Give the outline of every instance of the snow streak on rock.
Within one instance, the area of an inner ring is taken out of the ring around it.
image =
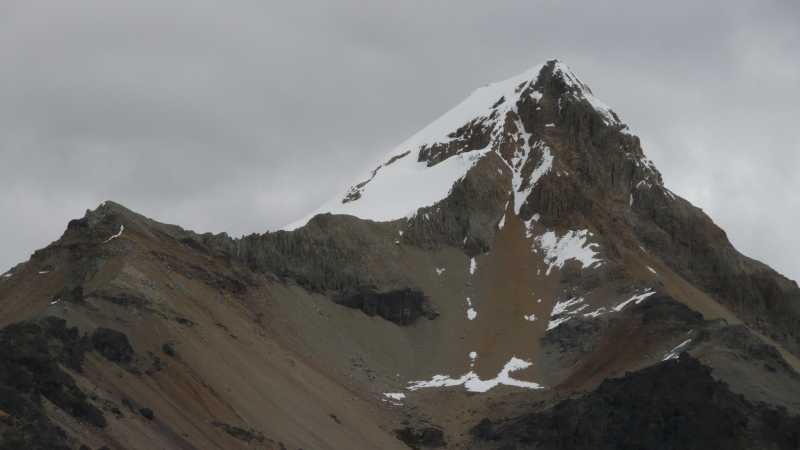
[[[514,201],[514,211],[518,215],[523,205],[538,181],[543,176],[551,170],[553,162],[553,156],[549,147],[543,141],[538,141],[533,144],[532,148],[541,150],[542,154],[542,158],[531,174],[526,178],[522,176],[523,169],[529,158],[531,151],[531,146],[528,143],[529,135],[522,131],[523,141],[520,148],[513,156],[511,162],[508,166],[512,173],[512,190]],[[522,128],[521,121],[517,126]]]
[[[681,352],[687,347],[689,343],[691,343],[692,339],[687,339],[680,344],[675,347],[671,350],[663,357],[662,361],[666,361],[672,359],[678,359]]]
[[[122,234],[124,230],[124,225],[120,225],[119,231],[115,234],[111,236],[103,242],[106,243],[107,243],[114,239],[119,238]]]
[[[551,316],[548,324],[547,331],[553,330],[563,323],[571,319],[571,317],[585,309],[588,305],[585,304],[581,305],[584,301],[584,297],[574,297],[562,302],[556,302],[551,312]]]
[[[618,312],[623,310],[626,306],[632,302],[639,304],[652,295],[655,294],[655,290],[648,290],[642,293],[637,294],[626,300],[622,302],[613,308],[613,311]]]

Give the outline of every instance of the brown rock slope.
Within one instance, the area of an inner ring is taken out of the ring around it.
[[[447,136],[449,140],[407,149],[402,155],[430,168],[467,152],[485,152],[441,201],[395,221],[377,222],[344,215],[319,214],[301,228],[233,239],[225,235],[198,234],[150,220],[109,201],[70,224],[61,238],[0,278],[0,448],[120,448],[365,449],[440,448],[710,448],[711,443],[737,448],[797,448],[796,422],[800,409],[800,288],[769,268],[738,253],[708,216],[664,187],[659,173],[644,157],[638,141],[612,111],[598,105],[587,86],[553,60],[537,73]],[[343,200],[357,203],[370,195],[370,183],[386,171],[376,171],[370,179],[354,187]]]

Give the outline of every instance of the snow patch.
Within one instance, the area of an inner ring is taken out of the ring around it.
[[[584,297],[574,297],[562,302],[556,302],[552,310],[546,331],[552,330],[569,320],[575,315],[587,307],[587,305],[582,305],[575,309],[569,310],[573,307],[579,305],[584,302]]]
[[[473,256],[470,260],[470,264],[469,271],[470,275],[474,275],[474,274],[477,269],[477,265],[476,261],[474,257]]]
[[[351,201],[343,202],[345,195],[334,198],[309,216],[283,227],[284,230],[292,230],[303,226],[314,216],[321,213],[344,214],[375,221],[389,221],[407,217],[421,208],[432,205],[448,196],[452,187],[476,164],[479,159],[490,151],[486,149],[478,150],[455,155],[429,168],[425,161],[419,162],[416,156],[402,158],[384,167],[379,174],[357,189],[360,198]]]
[[[639,304],[652,295],[655,294],[655,290],[648,290],[642,293],[637,294],[615,306],[612,311],[618,312],[622,311],[626,306],[632,302]]]
[[[497,376],[491,379],[483,380],[472,370],[458,378],[453,378],[446,375],[435,375],[430,380],[424,381],[415,381],[409,383],[408,390],[413,391],[426,388],[463,386],[468,391],[481,393],[486,392],[499,385],[503,385],[536,390],[545,388],[538,383],[519,380],[511,377],[510,373],[531,367],[532,363],[513,356],[504,366]]]
[[[587,313],[584,314],[584,317],[587,317],[596,318],[604,314],[608,310],[604,307],[600,307],[594,311]]]
[[[536,317],[534,313],[532,313],[528,315],[523,315],[524,320],[531,322],[534,322],[536,319]]]
[[[438,276],[441,276],[446,270],[446,268],[435,268],[435,271]]]
[[[536,252],[536,247],[543,252],[545,262],[549,265],[545,275],[550,275],[551,271],[554,267],[562,268],[567,261],[571,260],[575,260],[579,262],[583,268],[589,268],[601,265],[603,261],[599,258],[596,248],[598,244],[588,242],[588,238],[592,234],[587,230],[570,230],[560,237],[553,231],[548,231],[534,239],[534,252]]]
[[[672,359],[678,359],[680,354],[689,343],[691,343],[692,339],[687,339],[675,347],[671,350],[663,357],[662,361],[666,361]]]
[[[41,275],[50,273],[50,271],[48,270],[42,270],[37,272],[37,273]]]
[[[119,231],[115,234],[111,236],[102,243],[107,243],[114,239],[119,238],[122,234],[124,230],[124,225],[120,225]]]
[[[467,310],[466,311],[467,316],[468,320],[472,321],[473,320],[477,317],[477,312],[473,307],[470,297],[466,297]]]
[[[656,274],[657,274],[656,270],[649,266],[646,266],[646,267],[651,273]]]
[[[58,298],[54,300],[49,302],[50,305],[55,305],[59,303],[61,299],[59,298]]]
[[[405,399],[406,395],[407,394],[401,393],[383,393],[384,397],[394,400],[399,401]]]
[[[478,356],[478,353],[474,351],[471,351],[468,356],[469,356],[470,362],[470,369],[474,368],[474,366]]]

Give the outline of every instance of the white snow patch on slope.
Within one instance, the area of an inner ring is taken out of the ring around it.
[[[579,305],[584,302],[584,297],[574,297],[562,302],[556,302],[551,312],[550,318],[546,332],[556,328],[563,323],[571,319],[573,315],[578,313],[587,307],[587,305],[582,305],[575,309],[569,310],[572,308]]]
[[[467,316],[468,320],[472,321],[473,320],[477,317],[477,312],[473,307],[470,297],[466,297],[467,310],[466,311]]]
[[[41,275],[50,273],[50,271],[48,270],[42,270],[37,272],[37,273]]]
[[[476,261],[474,257],[473,256],[470,260],[470,264],[469,271],[470,275],[474,275],[474,274],[477,269],[477,265]]]
[[[407,394],[401,393],[383,393],[384,397],[397,401],[401,401],[401,400],[405,399],[406,395]]]
[[[642,293],[637,294],[615,306],[612,311],[618,312],[622,311],[626,306],[632,302],[639,304],[652,295],[655,294],[655,290],[649,290]]]
[[[103,242],[106,243],[107,243],[112,240],[120,237],[122,234],[124,230],[124,225],[120,225],[119,231],[115,234],[111,236]]]
[[[531,322],[534,322],[536,319],[536,317],[534,313],[532,313],[528,315],[523,315],[524,320]]]
[[[458,378],[453,378],[446,375],[436,375],[429,380],[425,381],[415,381],[409,383],[408,390],[413,391],[426,388],[447,387],[459,386],[463,385],[467,391],[481,393],[486,392],[499,385],[504,385],[536,390],[545,388],[538,383],[519,380],[514,378],[509,375],[513,372],[525,369],[531,366],[530,362],[514,357],[512,357],[498,374],[497,376],[491,379],[483,380],[472,370]]]
[[[600,259],[596,250],[597,244],[588,242],[588,238],[590,234],[587,230],[570,230],[560,237],[553,231],[548,231],[534,239],[535,244],[544,254],[544,260],[549,265],[545,275],[550,275],[551,270],[555,267],[562,268],[567,261],[572,260],[578,261],[584,268],[596,266],[602,264],[602,260]]]
[[[10,273],[6,273],[1,276],[4,278],[11,278],[13,275],[13,273],[9,272]]]
[[[379,173],[360,190],[361,198],[342,204],[343,195],[337,197],[312,214],[303,219],[283,227],[284,230],[292,230],[303,226],[315,215],[320,213],[347,214],[374,221],[391,221],[412,215],[420,208],[431,205],[447,197],[453,185],[467,173],[489,149],[484,149],[455,155],[429,168],[425,162],[418,162],[416,154],[404,157],[383,168]]]
[[[657,274],[656,270],[649,266],[646,266],[646,267],[651,273],[656,274]]]
[[[574,297],[570,299],[562,302],[556,302],[551,313],[552,316],[563,314],[567,312],[570,307],[577,305],[583,302],[585,300],[581,297]]]
[[[662,361],[666,361],[672,359],[678,359],[680,354],[684,349],[693,339],[687,339],[680,344],[675,347],[671,350],[663,357]]]
[[[435,271],[438,276],[441,276],[446,270],[446,268],[435,268]]]

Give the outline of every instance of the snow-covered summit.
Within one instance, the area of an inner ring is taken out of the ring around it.
[[[542,141],[531,142],[531,135],[519,118],[518,105],[524,102],[538,103],[550,86],[546,81],[558,80],[560,88],[577,100],[588,102],[608,125],[622,125],[615,113],[593,95],[592,90],[563,63],[553,60],[535,66],[517,75],[502,81],[489,84],[476,90],[463,101],[388,153],[377,167],[344,192],[330,200],[312,214],[283,228],[288,231],[302,226],[315,215],[322,213],[345,214],[376,221],[389,221],[413,215],[420,208],[429,206],[447,197],[450,190],[479,160],[493,153],[499,154],[499,144],[509,139],[508,120],[514,123],[513,139],[518,147],[516,154],[503,158],[512,174],[516,213],[518,212],[537,180],[549,171],[554,159],[546,143]],[[535,154],[540,157],[532,171],[525,168],[529,158]],[[483,145],[473,149],[475,140]]]

